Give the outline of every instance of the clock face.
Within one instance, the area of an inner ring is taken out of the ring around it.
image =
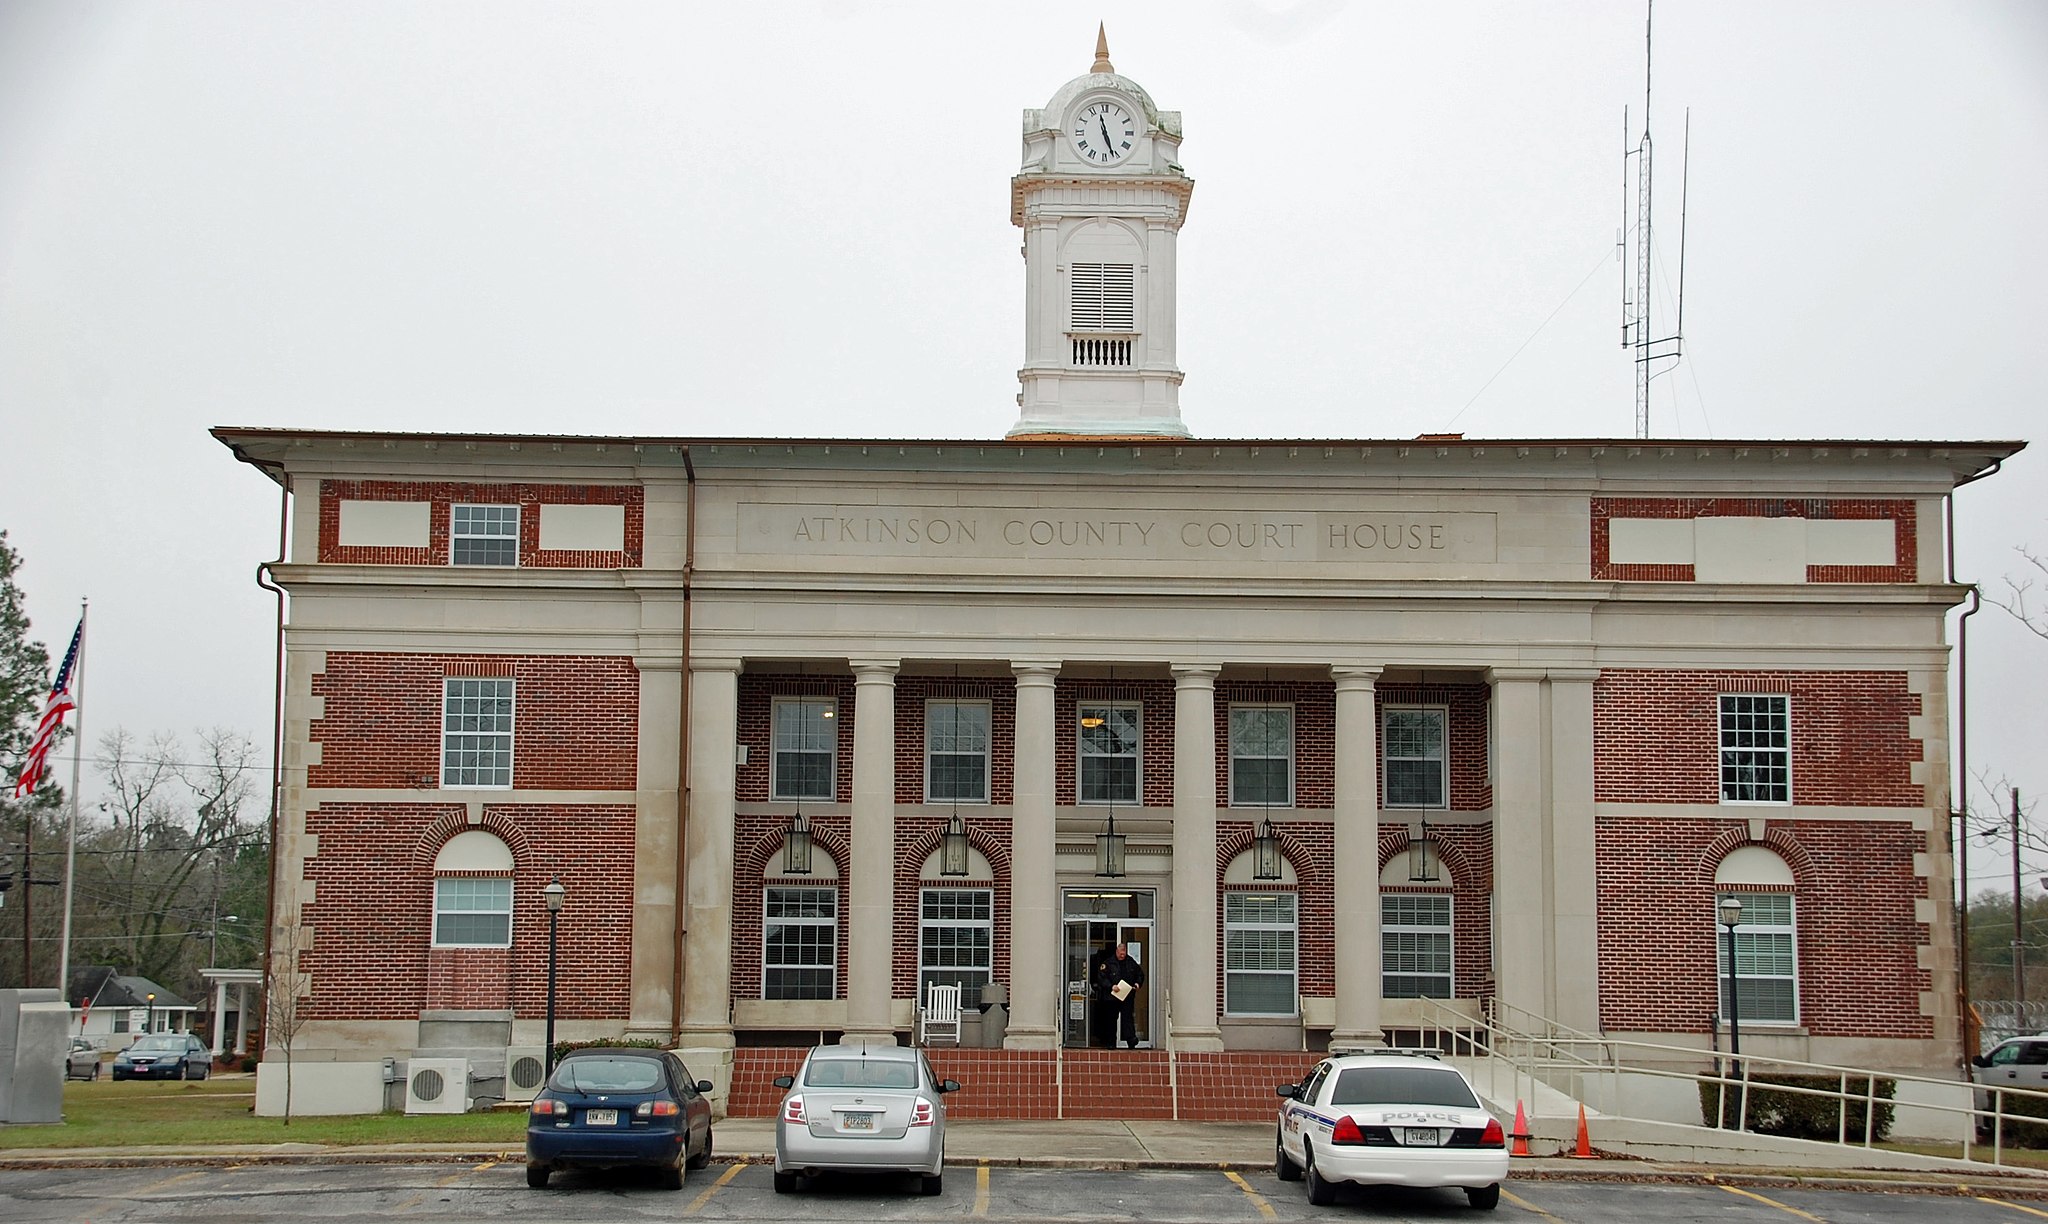
[[[1085,160],[1096,165],[1113,165],[1126,159],[1137,144],[1138,126],[1131,113],[1115,100],[1099,99],[1087,103],[1077,112],[1071,124],[1070,135],[1077,153]]]

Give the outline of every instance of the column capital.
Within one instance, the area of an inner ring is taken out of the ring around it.
[[[1548,674],[1546,669],[1539,667],[1491,667],[1486,669],[1485,676],[1489,684],[1497,684],[1505,682],[1540,682]]]
[[[739,672],[743,666],[743,659],[735,656],[692,656],[689,660],[689,670],[693,672]]]
[[[1011,667],[1019,685],[1050,685],[1055,681],[1061,669],[1061,662],[1054,660],[1012,660]]]
[[[1597,680],[1602,673],[1600,668],[1548,668],[1546,672],[1547,678],[1554,683],[1591,683]]]
[[[1332,664],[1329,669],[1334,682],[1339,690],[1373,687],[1385,669],[1379,666],[1353,665],[1340,665]]]
[[[857,683],[892,682],[900,669],[901,661],[886,659],[852,659],[850,665]]]
[[[1170,670],[1178,688],[1189,688],[1193,687],[1212,688],[1221,670],[1220,665],[1204,664],[1171,664]]]
[[[678,672],[682,670],[683,661],[680,653],[655,656],[644,654],[636,654],[632,660],[638,672]]]

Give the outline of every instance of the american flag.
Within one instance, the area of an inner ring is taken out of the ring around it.
[[[76,707],[71,692],[73,671],[82,641],[83,621],[82,617],[64,658],[45,706],[32,743],[14,789],[14,797],[18,799],[30,795],[47,771],[46,760],[61,728],[65,714]]]

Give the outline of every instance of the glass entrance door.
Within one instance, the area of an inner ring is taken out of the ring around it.
[[[1152,982],[1157,973],[1154,940],[1154,893],[1145,889],[1069,889],[1063,895],[1064,931],[1061,961],[1065,1004],[1063,1039],[1067,1047],[1115,1045],[1115,1013],[1096,1006],[1091,985],[1091,966],[1096,957],[1112,952],[1118,942],[1126,943],[1128,952],[1144,969],[1148,981],[1133,993],[1136,1034],[1141,1045],[1154,1045],[1151,1011]]]

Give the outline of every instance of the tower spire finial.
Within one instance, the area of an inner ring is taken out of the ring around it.
[[[1094,61],[1090,69],[1090,73],[1114,73],[1115,69],[1110,61],[1106,36],[1106,26],[1102,23],[1098,24],[1098,37]]]

